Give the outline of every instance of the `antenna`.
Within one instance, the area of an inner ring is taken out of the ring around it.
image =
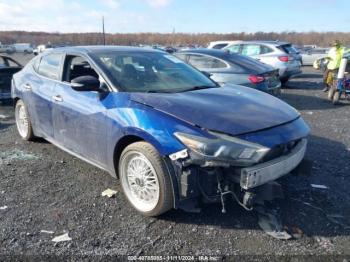
[[[102,16],[102,17],[102,26],[103,40],[103,45],[106,45],[105,34],[104,18],[104,16]]]

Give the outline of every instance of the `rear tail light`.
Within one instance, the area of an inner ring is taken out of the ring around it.
[[[287,56],[279,56],[278,59],[283,62],[288,62],[289,61],[289,57]]]
[[[265,81],[265,78],[263,76],[259,76],[251,75],[247,78],[249,79],[251,83],[256,84],[257,84],[261,83]]]

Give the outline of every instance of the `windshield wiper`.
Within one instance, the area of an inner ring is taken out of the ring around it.
[[[148,90],[144,92],[146,93],[173,93],[184,92],[198,90],[206,89],[211,88],[218,87],[216,86],[211,86],[204,85],[200,86],[196,86],[186,89],[177,89],[161,90]]]
[[[149,90],[145,91],[145,93],[172,93],[172,91],[166,90]]]
[[[196,86],[192,87],[189,89],[184,90],[184,92],[189,91],[199,90],[213,88],[217,86],[211,86],[203,85],[201,86]]]

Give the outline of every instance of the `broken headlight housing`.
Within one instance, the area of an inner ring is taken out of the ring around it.
[[[231,165],[238,166],[249,166],[257,163],[269,152],[269,148],[253,143],[233,137],[227,135],[211,132],[209,133],[215,137],[213,138],[209,138],[178,132],[173,134],[186,146],[194,153],[198,155],[206,160],[210,161],[230,163]]]

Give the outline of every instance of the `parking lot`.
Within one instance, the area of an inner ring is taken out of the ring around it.
[[[322,75],[308,66],[303,68],[303,75],[291,80],[282,92],[281,98],[299,111],[312,130],[309,139],[307,158],[313,162],[312,172],[310,176],[291,176],[282,180],[286,198],[280,202],[285,227],[289,231],[295,233],[295,239],[287,241],[275,240],[267,235],[259,228],[255,213],[246,211],[233,202],[228,206],[226,215],[221,213],[221,204],[207,205],[200,214],[192,214],[177,210],[173,210],[157,218],[148,218],[138,215],[134,209],[129,206],[121,191],[119,183],[108,174],[64,152],[45,141],[25,142],[17,135],[12,107],[8,105],[0,105],[0,208],[0,254],[7,255],[39,254],[51,256],[70,256],[103,258],[103,256],[126,255],[216,255],[222,257],[233,255],[265,255],[269,256],[282,255],[350,255],[350,196],[349,192],[350,180],[350,102],[343,100],[341,105],[334,106],[326,100],[326,94],[322,92]],[[52,238],[68,232],[72,240],[60,243],[51,242]],[[114,198],[101,197],[101,193],[109,187],[118,191]],[[23,64],[31,57],[27,56],[15,56]],[[323,185],[327,188],[312,188],[311,184]]]

